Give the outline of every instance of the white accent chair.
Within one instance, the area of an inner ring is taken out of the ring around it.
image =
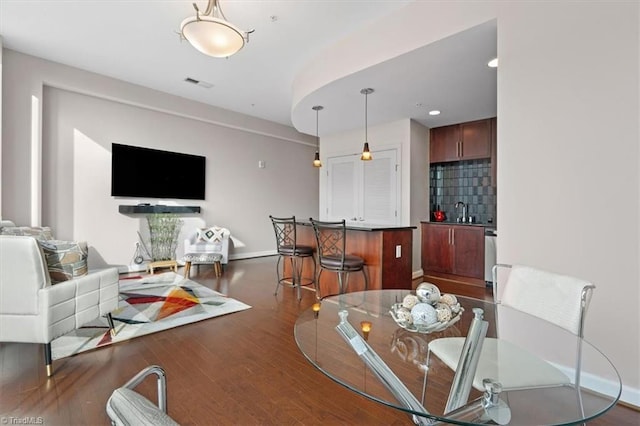
[[[86,275],[52,285],[43,253],[35,237],[28,236],[0,235],[0,342],[11,342],[39,343],[44,345],[47,375],[52,376],[51,341],[101,316],[107,316],[112,333],[114,333],[113,321],[110,314],[118,305],[118,269],[114,268],[92,271]]]
[[[550,363],[509,341],[500,338],[500,326],[498,330],[498,338],[485,338],[482,348],[472,386],[481,391],[485,390],[482,382],[484,378],[490,378],[500,383],[505,390],[545,387],[570,386],[580,389],[581,357],[585,315],[595,286],[582,280],[525,266],[500,264],[493,267],[493,291],[495,302],[509,308],[541,319],[564,329],[577,336],[577,344],[575,356],[574,374],[572,378]],[[464,343],[464,338],[453,337],[432,340],[428,346],[427,364],[430,356],[432,352],[450,368],[456,371]],[[510,269],[501,300],[498,296],[498,280],[499,270]]]
[[[106,407],[107,414],[111,420],[111,424],[115,426],[128,426],[132,425],[141,426],[174,426],[179,424],[169,417],[167,413],[166,386],[166,375],[164,370],[159,366],[153,365],[144,369],[122,386],[114,391],[107,402]],[[153,403],[133,389],[152,374],[157,375],[157,393],[158,401],[157,405]]]
[[[222,265],[228,263],[230,231],[226,228],[215,226],[207,228],[197,229],[191,236],[184,241],[184,247],[185,277],[188,278],[192,264],[198,265],[203,264],[214,264],[216,275],[220,276],[222,272]]]

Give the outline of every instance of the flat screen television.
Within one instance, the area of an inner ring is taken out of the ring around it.
[[[201,156],[112,143],[112,158],[111,195],[121,197],[161,198],[205,200],[205,168],[206,158]]]

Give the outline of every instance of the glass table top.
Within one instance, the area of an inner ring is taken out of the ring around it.
[[[433,424],[441,421],[456,424],[486,424],[496,412],[493,408],[487,411],[486,392],[472,387],[456,410],[447,404],[454,381],[459,380],[454,371],[432,354],[428,355],[428,345],[432,340],[451,337],[465,338],[473,322],[474,310],[480,308],[487,326],[486,339],[496,338],[496,316],[500,319],[500,338],[523,349],[527,356],[537,357],[555,366],[569,377],[570,385],[544,388],[506,389],[493,397],[499,409],[498,424],[537,425],[554,425],[577,424],[601,415],[617,402],[621,388],[619,375],[609,360],[595,347],[583,340],[582,349],[582,372],[577,392],[575,385],[575,356],[579,341],[573,334],[538,319],[483,300],[456,296],[462,308],[461,319],[443,330],[427,333],[412,331],[397,325],[390,312],[394,304],[401,303],[410,290],[375,290],[328,297],[301,313],[295,325],[295,339],[300,350],[314,366],[338,383],[370,399],[408,413],[416,424]],[[483,353],[495,367],[494,381],[504,376],[507,363]]]

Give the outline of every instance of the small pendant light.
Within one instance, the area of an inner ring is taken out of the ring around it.
[[[323,106],[318,105],[311,108],[315,111],[316,111],[316,134],[317,146],[314,159],[313,162],[313,166],[318,168],[322,167],[322,164],[320,160],[319,151],[319,135],[318,131],[319,111],[323,110]]]
[[[360,159],[363,161],[369,161],[373,159],[369,148],[368,139],[368,122],[367,124],[368,106],[367,102],[368,98],[368,95],[374,92],[374,89],[370,88],[365,88],[360,91],[360,93],[365,95],[365,140],[363,149],[362,154]]]

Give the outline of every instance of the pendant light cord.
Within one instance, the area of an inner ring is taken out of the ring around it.
[[[365,91],[365,143],[368,142],[368,91]]]

